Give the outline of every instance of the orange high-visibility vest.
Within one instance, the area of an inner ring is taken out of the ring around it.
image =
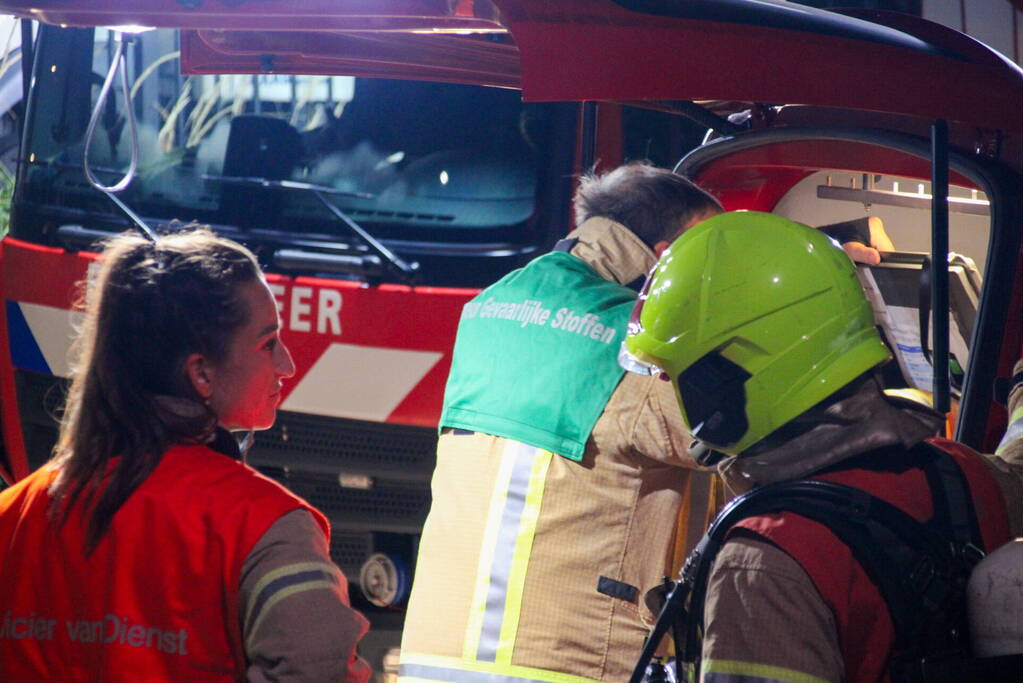
[[[44,467],[0,495],[0,669],[0,679],[7,681],[233,681],[245,676],[238,591],[241,566],[256,542],[280,516],[299,507],[310,511],[327,533],[329,525],[319,512],[252,468],[203,446],[175,446],[164,455],[159,465],[116,513],[108,531],[88,558],[83,553],[86,523],[81,504],[74,507],[66,524],[59,529],[46,517],[50,498],[47,490],[57,471]]]
[[[887,666],[894,640],[894,626],[883,598],[876,586],[853,556],[852,551],[822,524],[790,512],[748,518],[737,524],[766,538],[786,552],[801,565],[834,615],[836,630],[845,665],[845,680],[851,683],[889,681]],[[990,552],[1009,541],[1008,513],[1001,492],[980,455],[963,445],[946,439],[934,438],[927,441],[951,455],[966,478],[986,552]],[[857,469],[838,470],[810,477],[857,488],[900,508],[922,522],[933,516],[932,498],[926,477],[920,469],[911,468],[900,472]]]

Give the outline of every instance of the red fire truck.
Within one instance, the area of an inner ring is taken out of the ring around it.
[[[436,425],[460,308],[478,289],[542,252],[569,229],[572,176],[584,168],[638,158],[673,164],[717,196],[727,208],[772,211],[813,225],[880,217],[899,252],[861,274],[899,362],[891,382],[934,392],[959,440],[992,450],[1007,422],[996,385],[1021,354],[1023,291],[1020,273],[1023,71],[965,35],[913,17],[874,11],[826,12],[775,0],[376,0],[281,2],[146,0],[1,0],[0,9],[38,22],[23,32],[26,108],[10,232],[2,242],[0,390],[4,480],[15,481],[45,461],[52,447],[75,319],[75,284],[88,278],[97,239],[142,224],[159,231],[198,220],[250,246],[266,266],[297,367],[274,428],[257,436],[249,462],[310,500],[333,523],[333,557],[368,597],[355,599],[375,626],[366,644],[376,667],[401,630],[400,604],[428,504]],[[924,264],[944,262],[955,251],[949,270],[930,268],[936,289],[928,302],[917,293]]]

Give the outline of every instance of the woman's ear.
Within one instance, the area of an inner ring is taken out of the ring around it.
[[[213,390],[213,371],[209,364],[203,355],[199,353],[193,353],[186,358],[185,365],[185,370],[191,384],[197,393],[203,400],[207,400],[212,396]]]

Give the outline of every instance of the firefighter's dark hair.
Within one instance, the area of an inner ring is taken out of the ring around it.
[[[659,241],[672,241],[691,220],[722,211],[722,207],[716,199],[686,178],[667,169],[656,167],[645,162],[630,162],[603,174],[588,174],[581,177],[574,200],[575,216],[577,225],[590,218],[601,217],[613,220],[625,226],[652,248]]]
[[[212,438],[218,418],[196,391],[186,374],[186,358],[198,352],[214,364],[225,360],[232,335],[248,321],[249,310],[239,292],[246,283],[258,281],[262,273],[253,255],[244,247],[204,229],[190,229],[153,240],[126,233],[110,240],[102,253],[98,273],[85,288],[85,315],[75,344],[72,380],[62,417],[59,436],[50,465],[60,470],[51,487],[51,520],[63,525],[73,505],[83,505],[87,514],[86,553],[90,553],[101,540],[118,509],[159,463],[165,451],[176,443],[205,443]]]

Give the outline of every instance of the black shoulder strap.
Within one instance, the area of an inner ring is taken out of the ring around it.
[[[738,499],[718,517],[707,536],[703,560],[695,574],[689,614],[698,618],[689,620],[685,643],[685,655],[690,662],[699,658],[698,621],[702,621],[706,585],[713,559],[733,526],[748,517],[785,511],[797,514],[825,525],[838,539],[849,547],[888,605],[896,631],[896,649],[901,650],[911,647],[929,623],[933,613],[942,609],[950,598],[947,583],[939,579],[952,573],[951,558],[946,559],[947,543],[931,530],[898,508],[863,491],[829,482],[809,480],[765,486]]]
[[[853,553],[886,602],[895,628],[895,651],[914,658],[923,649],[954,647],[956,643],[934,642],[934,638],[954,637],[965,610],[965,583],[972,568],[982,555],[979,532],[966,479],[952,457],[937,447],[921,444],[915,451],[931,487],[936,517],[926,525],[894,506],[861,490],[825,481],[809,480],[783,482],[762,487],[733,500],[721,513],[686,563],[680,584],[688,600],[680,660],[693,664],[698,675],[703,613],[707,582],[714,560],[733,525],[751,516],[788,511],[826,525]]]
[[[950,454],[937,446],[926,442],[920,442],[913,450],[931,456],[925,460],[922,468],[927,478],[932,497],[934,512],[932,523],[940,529],[946,529],[954,542],[963,548],[971,546],[982,551],[986,550],[966,476]]]

